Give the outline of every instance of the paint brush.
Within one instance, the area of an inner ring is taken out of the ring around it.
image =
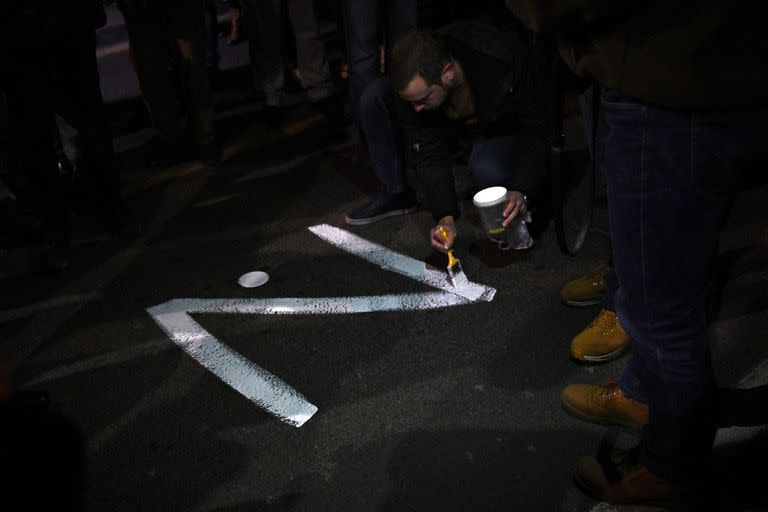
[[[448,256],[448,260],[447,273],[452,285],[456,288],[463,287],[469,284],[469,281],[462,269],[459,259],[455,258],[452,250],[448,250],[447,254]],[[447,234],[442,226],[438,226],[443,237],[447,240]]]

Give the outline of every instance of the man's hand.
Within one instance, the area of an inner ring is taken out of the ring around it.
[[[452,247],[456,237],[456,230],[454,217],[449,215],[444,217],[439,220],[437,225],[430,232],[430,237],[431,245],[440,252],[445,253]],[[447,239],[441,232],[440,227],[443,228],[447,236]]]
[[[518,191],[510,191],[508,194],[508,200],[507,205],[503,213],[505,219],[502,224],[505,228],[509,226],[512,221],[519,215],[524,215],[527,211],[527,196]]]

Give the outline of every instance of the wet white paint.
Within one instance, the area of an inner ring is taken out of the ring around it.
[[[238,279],[238,283],[241,287],[248,288],[252,288],[259,287],[267,283],[269,279],[269,275],[265,272],[259,271],[255,271],[244,274]]]
[[[496,289],[470,282],[460,289],[456,289],[448,282],[445,270],[427,269],[424,263],[395,252],[327,224],[309,228],[316,235],[342,249],[378,265],[383,269],[399,273],[444,291],[367,296],[306,298],[202,299],[196,298],[176,299],[148,308],[148,312],[172,340],[196,361],[245,397],[286,423],[300,427],[319,410],[302,395],[276,376],[263,369],[221,342],[196,322],[190,315],[198,314],[316,315],[334,314],[355,314],[388,311],[407,311],[428,310],[469,304],[476,301],[492,301]]]
[[[324,240],[348,252],[356,255],[387,270],[395,272],[438,289],[456,294],[470,301],[491,301],[495,295],[496,290],[470,281],[456,288],[452,285],[445,270],[428,267],[424,262],[409,257],[364,239],[344,230],[328,225],[318,225],[308,228],[312,232]]]

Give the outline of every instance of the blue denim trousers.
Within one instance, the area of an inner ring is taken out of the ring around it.
[[[601,100],[602,119],[605,124],[605,169],[607,177],[612,251],[618,286],[614,304],[621,322],[631,338],[632,355],[620,383],[625,393],[649,405],[649,423],[643,430],[640,460],[650,471],[666,479],[686,478],[707,465],[716,429],[716,387],[708,341],[707,309],[712,271],[715,261],[719,232],[741,173],[749,165],[766,160],[764,111],[704,113],[680,112],[653,107],[606,91]]]

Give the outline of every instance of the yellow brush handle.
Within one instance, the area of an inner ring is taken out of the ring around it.
[[[460,261],[458,259],[454,257],[452,250],[448,250],[447,254],[449,259],[448,264],[448,268],[452,267],[457,263]],[[446,232],[444,228],[440,224],[439,228],[440,232],[446,240],[447,242],[448,237]]]

